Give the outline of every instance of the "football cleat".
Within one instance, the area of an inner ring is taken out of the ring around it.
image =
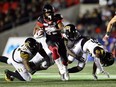
[[[66,72],[64,74],[65,80],[69,80],[70,79],[69,74],[70,73]]]
[[[59,70],[59,74],[62,81],[65,81],[64,74],[61,74]]]
[[[65,81],[69,80],[70,76],[69,78],[69,73],[65,72],[64,74],[60,74],[62,82],[63,81]]]
[[[14,78],[13,77],[9,75],[9,70],[6,69],[4,72],[5,74],[5,80],[9,82],[14,80]]]
[[[63,66],[65,72],[64,75],[65,80],[69,80],[70,78],[67,68],[67,66]]]
[[[63,81],[65,81],[65,77],[64,74],[60,74],[62,82]]]
[[[59,73],[61,77],[62,82],[63,81],[66,81],[70,79],[69,74],[67,68],[67,66],[63,66],[63,73],[61,73],[63,74]]]

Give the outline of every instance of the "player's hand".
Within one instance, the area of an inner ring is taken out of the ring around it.
[[[36,71],[31,69],[30,68],[29,72],[32,76]]]
[[[109,38],[110,37],[106,34],[103,38],[103,41],[107,41]]]
[[[83,62],[85,62],[85,57],[84,59],[81,55],[80,57],[78,56],[76,57],[78,61]]]
[[[93,74],[94,80],[98,80],[98,76],[97,78],[96,74]]]
[[[101,72],[104,74],[109,78],[110,78],[110,76],[108,72],[104,71]]]
[[[40,38],[44,36],[44,31],[42,30],[38,30],[40,31],[36,31],[35,35],[34,33],[34,38],[37,38],[35,39]]]
[[[86,61],[85,58],[81,57],[80,60],[81,62],[85,62]]]

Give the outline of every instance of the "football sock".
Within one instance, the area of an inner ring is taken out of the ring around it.
[[[64,72],[63,65],[61,59],[62,58],[59,58],[55,60],[55,62],[60,72],[60,74],[63,74]]]

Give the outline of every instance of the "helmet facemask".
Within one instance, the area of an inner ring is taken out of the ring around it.
[[[50,21],[53,19],[54,13],[54,9],[50,4],[46,4],[43,9],[43,12],[44,18]]]
[[[52,12],[45,12],[44,15],[45,19],[49,20],[49,21],[53,20],[54,13]]]
[[[65,28],[65,33],[67,38],[72,41],[77,40],[80,36],[79,32],[77,31],[74,25],[70,24],[68,25],[66,25]]]
[[[115,59],[112,54],[113,53],[107,52],[106,53],[103,59],[104,59],[103,67],[104,66],[105,67],[110,66],[114,64]]]
[[[66,36],[68,39],[74,41],[72,40],[76,40],[76,32],[72,31],[73,32],[69,32],[69,30],[66,30]]]

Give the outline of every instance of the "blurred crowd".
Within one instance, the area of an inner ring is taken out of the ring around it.
[[[0,1],[0,32],[2,32],[6,30],[11,29],[13,27],[17,26],[21,24],[23,24],[27,22],[36,18],[37,18],[38,15],[41,9],[42,2],[41,2],[38,0],[31,0],[33,1],[27,0],[3,0],[5,1]]]
[[[82,3],[86,3],[87,4],[91,2],[92,3],[99,3],[98,0],[0,0],[0,32],[3,32],[12,28],[26,23],[37,19],[37,18],[42,11],[41,10],[44,4],[47,3],[51,3],[51,4],[55,9],[55,11],[58,11],[62,9],[68,8],[68,7]],[[112,29],[111,39],[109,42],[103,43],[101,39],[105,33],[107,25],[110,19],[115,15],[116,11],[116,1],[114,0],[113,1],[112,3],[110,2],[109,4],[107,1],[107,4],[103,6],[99,6],[98,8],[93,8],[93,10],[92,11],[86,10],[86,12],[82,15],[81,13],[77,19],[77,23],[76,24],[77,28],[81,34],[86,35],[88,35],[100,39],[98,40],[106,46],[106,47],[110,47],[110,49],[113,49],[113,46],[116,42],[116,39],[112,39],[112,37],[114,37],[116,38],[116,23]],[[106,0],[108,1],[112,1],[113,0]],[[112,44],[113,42],[113,45]]]
[[[103,35],[106,31],[106,28],[108,23],[113,17],[116,13],[115,14],[116,10],[116,3],[113,2],[113,3],[109,5],[110,4],[108,4],[104,6],[100,6],[97,8],[93,8],[93,10],[89,11],[91,10],[86,10],[86,12],[82,15],[81,13],[78,19],[77,20],[77,27],[80,32],[85,35],[89,35],[99,37],[97,36],[102,37],[99,35]],[[110,34],[114,37],[116,37],[116,30],[114,29],[112,29],[112,34]],[[115,24],[113,28],[114,28],[116,27]]]
[[[37,19],[37,18],[42,11],[41,10],[44,4],[46,3],[50,3],[54,6],[55,10],[55,11],[59,11],[61,9],[74,5],[79,3],[79,0],[1,0],[0,3],[0,32],[2,32],[6,30],[11,29],[13,27],[15,27],[19,25],[24,24],[30,21],[32,21],[36,19]]]
[[[112,18],[113,18],[115,14],[116,16],[116,1],[114,0],[114,2],[110,3],[109,4],[108,1],[106,5],[100,6],[97,8],[93,8],[93,10],[92,11],[88,10],[86,10],[86,12],[82,15],[81,13],[78,19],[77,20],[76,26],[79,32],[83,35],[87,36],[89,35],[91,37],[98,38],[98,41],[104,45],[104,47],[108,49],[108,51],[113,52],[113,55],[114,53],[116,57],[116,23],[114,24],[113,25],[109,40],[105,42],[102,39],[106,32],[107,26],[107,25],[111,19]]]

